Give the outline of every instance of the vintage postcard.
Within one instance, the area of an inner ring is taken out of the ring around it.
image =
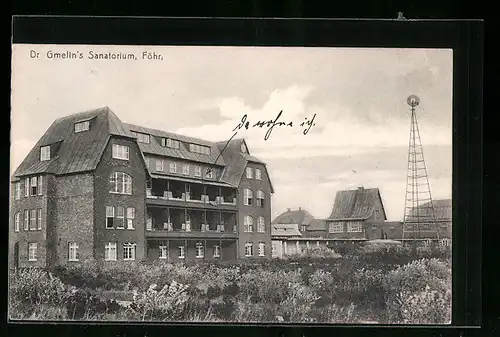
[[[452,115],[453,51],[449,49],[258,47],[13,44],[12,69],[11,156],[9,239],[9,320],[75,321],[360,324],[451,324],[452,167]]]

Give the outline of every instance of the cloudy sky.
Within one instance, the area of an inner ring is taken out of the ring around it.
[[[303,207],[319,218],[329,217],[336,191],[357,187],[380,188],[389,220],[399,220],[403,216],[410,117],[406,99],[409,94],[419,95],[421,102],[417,112],[433,198],[451,198],[452,148],[452,50],[397,49],[218,47],[165,47],[13,45],[11,165],[12,173],[39,138],[57,117],[108,105],[122,121],[216,141],[228,139],[245,113],[252,125],[258,121],[275,119],[279,111],[283,110],[280,121],[293,123],[293,127],[275,127],[268,140],[263,140],[267,129],[255,128],[238,130],[238,137],[244,137],[252,154],[266,161],[275,190],[272,202],[273,217],[290,208]],[[135,53],[137,60],[86,60],[89,51]],[[60,52],[68,51],[85,53],[83,59],[46,59],[48,50]],[[163,60],[141,60],[143,50],[163,55]],[[314,125],[305,136],[299,123],[312,118],[316,114]],[[39,52],[39,58],[30,59],[30,49]]]

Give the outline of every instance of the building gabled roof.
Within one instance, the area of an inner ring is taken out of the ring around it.
[[[248,148],[244,139],[234,139],[227,141],[218,142],[217,145],[222,154],[221,157],[223,158],[226,165],[221,180],[230,184],[235,187],[239,186],[241,180],[248,162],[255,162],[264,165],[267,174],[265,175],[268,179],[269,184],[271,189],[271,193],[274,193],[274,189],[265,164],[264,162],[250,154]],[[248,153],[242,153],[240,149],[242,143],[244,143]]]
[[[301,237],[302,235],[298,228],[297,224],[282,224],[276,223],[278,224],[272,224],[271,227],[271,235],[274,236],[279,236],[284,237],[282,236],[291,237]]]
[[[275,218],[271,223],[288,224],[296,224],[300,226],[304,225],[309,226],[314,219],[314,217],[306,210],[300,208],[297,210],[293,210],[289,209],[285,212],[282,213]]]
[[[374,209],[375,200],[378,198],[382,206],[382,210],[384,214],[384,220],[387,219],[380,194],[379,188],[365,189],[361,187],[354,190],[346,190],[337,192],[334,203],[332,212],[330,216],[327,220],[366,220],[371,216]]]
[[[451,221],[452,217],[452,199],[438,199],[432,201],[432,206],[433,204],[436,220],[444,220]],[[425,217],[430,216],[431,208],[430,201],[419,206],[419,216]],[[412,210],[411,214],[416,214],[416,210]]]
[[[141,133],[145,133],[150,135],[150,143],[144,143],[138,142],[141,152],[157,155],[184,159],[213,165],[224,166],[225,164],[224,160],[220,153],[219,149],[216,143],[210,142],[200,139],[194,138],[172,133],[131,124],[124,124],[129,130]],[[191,143],[210,147],[210,155],[200,154],[190,151],[188,145],[185,143]],[[168,138],[180,141],[179,149],[161,146],[161,138]]]
[[[313,219],[310,223],[307,229],[307,231],[326,231],[326,220],[320,219]]]
[[[94,170],[99,162],[108,141],[110,135],[134,138],[116,115],[107,107],[103,107],[96,109],[87,111],[71,115],[57,119],[48,129],[35,145],[13,174],[14,178],[34,174],[46,173],[61,174],[67,174]],[[40,147],[49,145],[53,145],[56,150],[51,155],[52,158],[48,161],[40,161]],[[83,120],[90,120],[90,129],[87,131],[74,133],[74,124]]]

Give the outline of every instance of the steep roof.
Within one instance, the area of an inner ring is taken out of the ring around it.
[[[200,162],[208,164],[224,166],[225,164],[224,160],[220,153],[217,143],[209,142],[205,140],[194,138],[172,133],[131,124],[124,124],[129,130],[141,133],[145,133],[150,135],[150,143],[138,143],[142,152],[145,153],[178,158]],[[185,143],[192,143],[209,147],[211,149],[209,155],[191,152]],[[181,141],[179,149],[161,146],[161,138],[169,138]]]
[[[384,213],[384,219],[387,220],[380,193],[378,188],[366,189],[361,187],[354,190],[346,190],[337,192],[334,203],[332,212],[328,220],[365,220],[372,215],[374,205],[377,197],[382,205],[382,210]]]
[[[131,134],[116,115],[107,107],[103,107],[96,109],[87,111],[71,115],[57,119],[48,129],[35,145],[14,173],[14,177],[19,177],[34,174],[46,173],[63,174],[67,174],[79,172],[91,171],[95,169],[106,146],[109,136],[112,135],[133,138]],[[48,161],[40,161],[40,147],[50,145],[54,145],[51,151],[51,159]],[[90,121],[90,130],[77,133],[74,132],[74,124],[83,121]]]
[[[304,225],[308,226],[315,218],[307,211],[303,209],[299,208],[298,210],[293,210],[289,209],[285,212],[284,212],[279,215],[275,219],[272,223],[287,224],[298,224],[299,226]]]
[[[271,235],[274,236],[282,236],[293,237],[297,236],[298,237],[302,236],[301,232],[298,229],[298,228],[297,224],[272,224],[271,227]]]
[[[452,220],[452,199],[439,199],[431,201],[434,208],[435,214],[437,220]],[[431,210],[430,205],[430,201],[419,206],[419,216],[424,217],[430,215]],[[415,209],[410,213],[416,214]]]
[[[239,184],[243,175],[248,162],[253,162],[261,164],[265,166],[264,162],[249,153],[248,148],[244,139],[233,139],[229,141],[222,141],[217,143],[219,150],[222,154],[221,157],[223,158],[226,165],[221,180],[235,186],[239,186]],[[274,193],[274,189],[268,173],[267,175],[271,189],[271,193]],[[246,153],[242,153],[240,149],[243,142],[247,150]]]
[[[307,229],[309,231],[325,231],[326,229],[326,220],[320,219],[313,219],[310,223]]]

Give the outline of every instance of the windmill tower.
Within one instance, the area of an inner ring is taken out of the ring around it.
[[[418,124],[415,110],[421,100],[417,96],[412,95],[407,98],[407,103],[411,108],[411,121],[409,145],[408,156],[407,177],[405,201],[405,208],[403,224],[402,239],[408,239],[439,238],[435,211],[432,199],[430,187],[420,137]]]

